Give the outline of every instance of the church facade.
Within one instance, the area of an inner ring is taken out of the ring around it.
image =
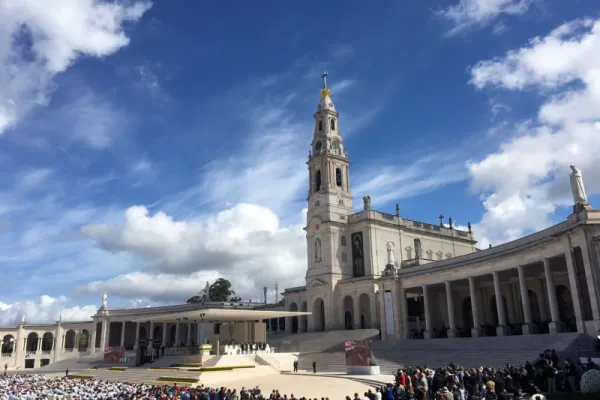
[[[307,221],[306,225],[307,255],[306,285],[284,290],[286,309],[290,311],[308,311],[311,315],[286,320],[286,330],[291,333],[341,329],[378,328],[383,339],[398,339],[544,333],[572,330],[594,334],[600,327],[599,286],[600,262],[600,211],[592,208],[587,200],[580,171],[572,165],[571,182],[574,200],[574,211],[567,221],[518,240],[486,249],[477,249],[470,223],[467,230],[455,229],[451,218],[446,221],[441,215],[439,225],[405,219],[397,206],[394,215],[372,210],[370,196],[363,197],[363,210],[354,212],[348,153],[340,130],[339,115],[333,103],[324,73],[324,83],[316,113],[313,139],[307,162],[309,181]]]

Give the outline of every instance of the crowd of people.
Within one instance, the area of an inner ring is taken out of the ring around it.
[[[546,350],[536,362],[517,367],[508,365],[504,368],[491,368],[483,367],[470,369],[454,365],[443,368],[431,369],[426,366],[400,369],[396,372],[394,382],[362,394],[355,393],[353,397],[347,395],[346,400],[519,400],[523,394],[528,394],[578,391],[581,377],[586,370],[600,368],[589,360],[585,366],[582,362],[572,363],[569,359],[561,363],[555,351]],[[106,399],[115,400],[260,400],[264,399],[277,400],[306,400],[306,397],[296,397],[292,394],[282,394],[275,390],[270,393],[262,393],[258,387],[249,389],[241,388],[239,392],[235,389],[181,386],[177,385],[140,385],[128,383],[118,383],[95,380],[84,380],[65,377],[48,379],[40,375],[10,375],[6,373],[0,379],[0,400],[102,400]]]
[[[445,368],[431,369],[427,367],[405,368],[397,371],[395,381],[377,390],[382,393],[383,400],[503,400],[519,400],[525,395],[529,396],[540,393],[575,392],[580,390],[580,383],[582,375],[589,369],[600,369],[589,359],[585,365],[580,362],[574,363],[570,360],[560,361],[554,350],[546,350],[535,363],[526,362],[524,366],[514,366],[508,365],[503,368],[492,368],[482,367],[470,369],[451,364]],[[378,395],[368,396],[371,400],[376,400]]]

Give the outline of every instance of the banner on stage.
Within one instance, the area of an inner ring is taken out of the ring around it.
[[[111,365],[121,365],[126,363],[125,352],[125,348],[120,346],[113,347],[105,347],[104,352],[104,364]]]
[[[369,366],[373,365],[373,358],[371,350],[371,340],[369,339],[358,341],[346,341],[345,344],[346,366]]]

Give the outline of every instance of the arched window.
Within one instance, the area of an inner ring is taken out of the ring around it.
[[[428,260],[433,260],[433,254],[432,250],[427,250],[427,252],[426,252]]]
[[[407,260],[409,260],[413,259],[412,258],[412,249],[409,245],[409,247],[406,247],[405,249],[407,257],[406,256]]]
[[[321,171],[319,170],[317,170],[316,174],[316,178],[315,182],[316,186],[316,191],[320,191],[321,185]]]
[[[318,237],[315,241],[315,260],[320,261],[321,259],[321,242],[319,238]]]
[[[341,187],[342,185],[342,175],[341,168],[336,168],[336,185]]]
[[[335,131],[335,119],[331,119],[331,130],[334,131]]]
[[[437,256],[437,260],[442,260],[443,258],[443,253],[440,251],[439,250],[436,254]]]
[[[341,239],[341,246],[346,246],[346,240],[345,236],[342,236]]]
[[[318,201],[315,201],[315,207],[319,207],[320,205],[320,201],[316,200]]]
[[[320,120],[318,122],[318,130],[321,131],[323,130],[323,122],[324,121]]]
[[[341,207],[342,205],[343,207],[344,203],[343,199],[339,199],[338,203]]]

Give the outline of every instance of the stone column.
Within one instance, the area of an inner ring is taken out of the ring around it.
[[[494,289],[496,301],[496,305],[498,317],[498,325],[496,330],[498,336],[504,336],[506,333],[506,318],[503,299],[498,272],[493,272],[493,277]]]
[[[186,346],[189,347],[191,346],[192,332],[192,323],[190,322],[188,322],[187,327],[187,331]]]
[[[120,345],[122,348],[125,344],[125,337],[126,325],[126,321],[122,321],[122,325],[121,336]]]
[[[430,339],[431,331],[431,319],[430,310],[429,297],[428,288],[427,284],[422,286],[423,292],[424,311],[425,317],[425,327],[424,338],[426,339]]]
[[[135,340],[134,349],[136,352],[139,348],[139,341],[140,327],[140,323],[139,321],[135,323],[137,324],[136,325]]]
[[[166,347],[167,343],[167,322],[163,323],[163,327],[162,332],[163,330],[162,337],[162,346]]]
[[[567,248],[565,252],[565,257],[568,274],[573,306],[576,322],[577,327],[577,331],[581,333],[585,333],[585,325],[582,317],[581,298],[579,287],[576,276],[571,248],[567,244]],[[554,298],[557,303],[557,299],[554,285]],[[557,304],[557,314],[558,312],[558,302]]]
[[[451,282],[446,280],[445,284],[446,296],[447,305],[448,321],[449,327],[448,334],[448,338],[454,338],[456,332],[455,315],[455,311],[453,298],[451,286]]]
[[[53,362],[55,363],[59,361],[60,361],[60,357],[63,351],[59,348],[57,348],[58,339],[62,333],[61,323],[59,321],[55,330],[52,344],[53,356]],[[93,332],[95,332],[95,329],[93,329]],[[95,322],[94,325],[95,327]]]
[[[181,325],[178,321],[175,326],[176,327],[175,334],[175,346],[173,347],[179,347],[180,345],[180,325]]]
[[[524,323],[522,329],[524,335],[528,335],[533,333],[533,326],[532,322],[531,307],[529,299],[528,290],[525,273],[523,264],[517,267],[519,280],[520,293],[523,312],[524,318]]]
[[[409,339],[409,324],[407,304],[406,297],[406,293],[404,288],[399,288],[399,294],[400,310],[399,315],[401,319],[401,339],[405,340]]]
[[[148,335],[148,348],[151,349],[153,348],[154,334],[154,322],[150,320],[150,324],[149,329],[150,331]]]
[[[88,344],[90,354],[95,354],[96,352],[97,322],[95,319],[93,322],[93,326],[90,334],[89,337],[90,342]]]
[[[600,311],[598,301],[597,283],[596,282],[593,271],[594,265],[591,257],[592,255],[590,246],[584,240],[580,245],[582,256],[582,260],[587,284],[591,307],[592,315],[595,327],[595,333],[597,333],[600,328]]]
[[[360,318],[360,310],[359,297],[358,293],[354,292],[353,305],[353,312],[352,310],[353,318],[353,328],[356,329],[361,329]]]
[[[554,278],[552,272],[549,259],[543,259],[544,272],[546,281],[546,285],[551,316],[551,321],[549,325],[549,329],[551,333],[557,333],[562,331],[562,324],[560,320],[560,317],[556,292],[556,287],[554,282]],[[569,280],[572,282],[571,278],[571,273],[569,270]],[[567,260],[567,267],[569,263]]]
[[[110,334],[110,322],[108,318],[109,317],[104,317],[102,323],[101,341],[100,342],[101,352],[104,353],[105,349],[107,346],[109,342]]]
[[[475,281],[475,277],[468,277],[469,284],[469,288],[471,301],[471,308],[473,324],[473,328],[471,330],[471,334],[474,338],[480,336],[480,325],[479,318],[478,301],[478,297],[476,292]]]

